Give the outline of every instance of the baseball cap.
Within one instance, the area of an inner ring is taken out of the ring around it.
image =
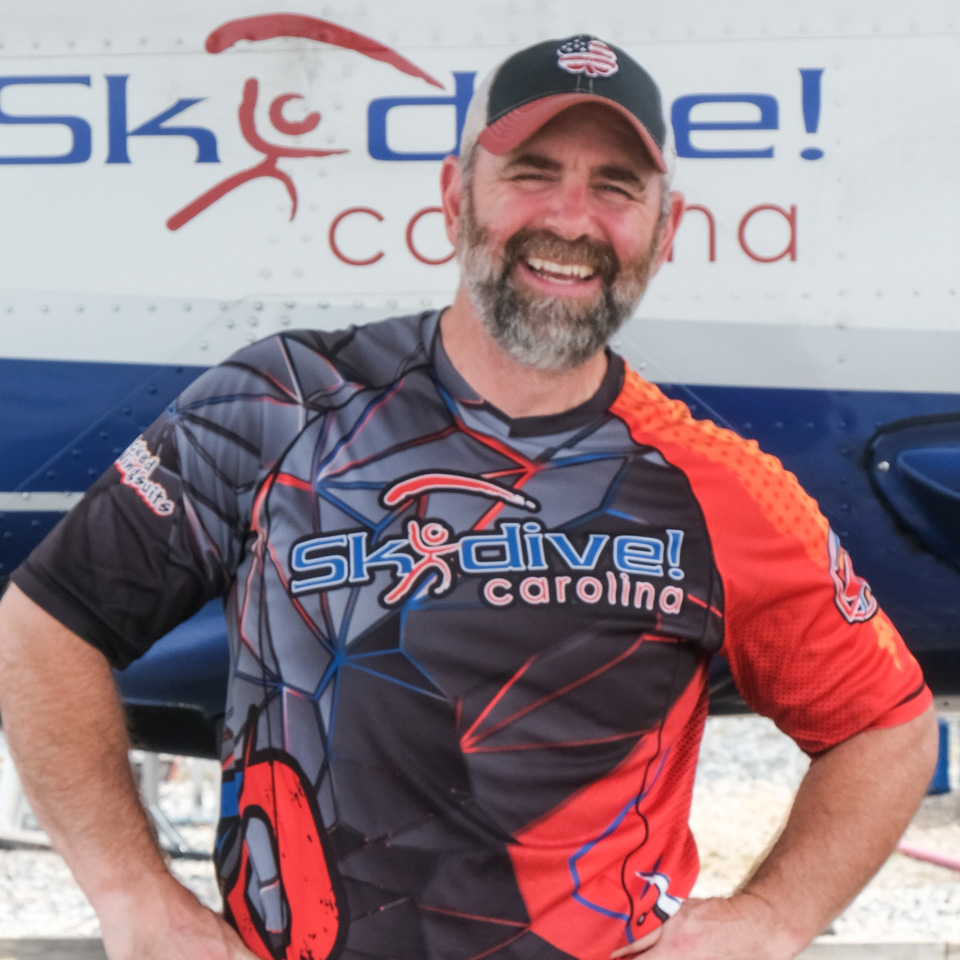
[[[664,150],[666,131],[659,90],[653,79],[639,63],[621,49],[592,35],[582,34],[564,39],[545,41],[512,54],[488,75],[474,93],[466,116],[461,138],[460,154],[464,157],[477,141],[492,154],[508,153],[560,112],[579,103],[595,103],[610,107],[626,118],[637,132],[654,163],[661,172],[667,172]]]

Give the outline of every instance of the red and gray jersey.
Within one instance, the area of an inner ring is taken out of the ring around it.
[[[592,400],[561,415],[511,419],[484,403],[456,373],[441,347],[436,312],[337,333],[293,332],[262,341],[202,376],[117,462],[13,578],[27,593],[122,666],[211,597],[223,595],[233,650],[224,744],[223,804],[216,854],[227,914],[260,957],[540,960],[599,956],[648,932],[674,912],[693,885],[699,863],[687,822],[711,656],[722,651],[746,700],[815,754],[857,732],[910,719],[930,703],[919,670],[814,504],[776,461],[737,436],[692,416],[610,355],[605,382]]]

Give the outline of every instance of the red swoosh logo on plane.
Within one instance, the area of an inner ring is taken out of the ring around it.
[[[449,473],[427,473],[399,481],[384,492],[382,500],[385,506],[393,507],[409,499],[435,492],[456,492],[480,495],[533,511],[540,510],[539,504],[514,490],[505,488],[491,482],[468,476]]]
[[[389,64],[405,74],[422,79],[431,84],[442,89],[444,85],[392,49],[371,38],[328,21],[300,14],[278,13],[241,18],[229,21],[216,28],[208,35],[205,45],[208,52],[218,54],[242,40],[254,41],[285,37],[308,39],[355,51],[370,58]]]

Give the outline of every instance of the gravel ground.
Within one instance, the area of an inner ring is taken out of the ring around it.
[[[701,896],[731,893],[770,843],[788,811],[792,793],[808,765],[805,756],[767,721],[756,717],[710,718],[702,750],[691,819],[701,852],[702,870],[694,894]],[[960,873],[895,853],[865,890],[829,930],[827,939],[848,942],[960,942]],[[50,851],[0,850],[0,938],[29,937],[87,937],[99,934],[95,916],[58,855]],[[216,799],[216,765],[179,762],[170,780],[161,784],[161,806],[174,821],[191,817],[212,820]],[[916,846],[960,857],[960,790],[926,799],[903,839]],[[173,871],[209,905],[219,906],[219,897],[209,861],[174,859]],[[209,821],[179,827],[191,845],[209,849],[213,832]],[[960,723],[951,722],[954,754],[960,739]],[[953,770],[960,769],[954,755]]]

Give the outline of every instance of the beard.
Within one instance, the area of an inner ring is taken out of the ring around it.
[[[623,267],[611,245],[585,237],[570,242],[547,230],[522,229],[508,239],[501,258],[491,246],[488,230],[477,221],[470,190],[467,191],[461,221],[461,239],[457,253],[463,280],[475,309],[496,343],[518,362],[542,371],[561,372],[575,368],[600,351],[635,310],[648,284],[656,258],[661,232],[659,225],[647,249]],[[530,288],[517,278],[515,268],[519,260],[531,257],[562,263],[585,264],[601,277],[601,288],[595,295],[584,297],[545,295]]]

